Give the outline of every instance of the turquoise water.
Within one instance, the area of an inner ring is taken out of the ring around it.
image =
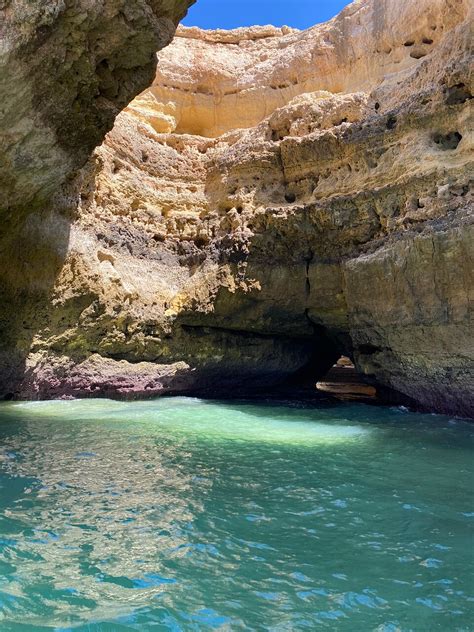
[[[472,571],[474,510],[472,501],[474,425],[445,417],[415,414],[399,410],[342,404],[315,409],[294,405],[204,402],[190,397],[128,403],[103,400],[0,404],[0,631],[80,630],[85,631],[160,630],[250,630],[433,631],[473,631],[474,588]]]

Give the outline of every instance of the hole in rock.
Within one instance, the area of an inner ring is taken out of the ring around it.
[[[418,50],[410,53],[410,57],[416,59],[420,59],[427,55],[428,54],[424,51],[422,50]]]
[[[415,41],[410,39],[410,40],[405,41],[404,44],[405,47],[410,47],[414,45],[415,43]]]
[[[119,162],[115,160],[113,162],[112,169],[112,173],[115,174],[119,172],[121,168],[121,166]]]
[[[338,399],[346,401],[363,400],[374,400],[377,395],[377,389],[372,385],[367,383],[355,367],[351,359],[347,356],[341,356],[322,379],[316,383],[317,390],[331,395]]]
[[[210,240],[208,236],[204,234],[202,234],[195,237],[194,240],[195,245],[199,248],[201,248],[209,244]]]
[[[472,94],[468,88],[464,83],[459,83],[455,85],[445,89],[446,99],[446,105],[456,105],[465,103],[468,100],[472,98]]]
[[[376,102],[374,106],[374,108],[377,112],[380,108],[380,103],[378,102]]]
[[[285,200],[289,203],[293,203],[296,201],[296,197],[295,193],[291,192],[287,192],[285,195]]]
[[[360,354],[365,355],[374,355],[374,354],[379,352],[382,350],[381,348],[371,344],[362,344],[358,346],[358,350]]]
[[[424,44],[429,45],[433,44],[433,39],[426,37],[425,36],[422,40],[423,45]]]
[[[445,151],[449,150],[453,150],[457,148],[459,144],[462,139],[462,135],[457,131],[453,131],[446,134],[437,133],[433,135],[433,141],[440,149]]]
[[[296,389],[314,396],[316,393],[316,384],[327,372],[336,361],[340,355],[337,345],[325,327],[313,323],[306,309],[305,315],[313,331],[313,336],[304,343],[308,350],[307,361],[302,367],[290,376],[285,385],[292,390]]]
[[[391,130],[395,128],[397,124],[397,120],[396,116],[392,115],[391,115],[387,118],[386,127],[387,129]]]

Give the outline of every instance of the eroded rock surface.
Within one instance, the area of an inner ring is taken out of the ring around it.
[[[51,287],[66,255],[70,222],[77,206],[77,183],[71,183],[78,168],[83,167],[95,147],[101,142],[120,111],[152,81],[156,67],[156,51],[171,42],[176,26],[193,0],[52,0],[47,2],[34,0],[0,0],[0,382],[4,383],[21,371],[35,325],[27,319],[33,314],[42,320]],[[51,197],[57,194],[53,215],[51,208]]]
[[[82,166],[113,124],[115,117],[135,95],[151,83],[156,67],[155,51],[167,45],[173,37],[177,23],[184,15],[191,0],[99,0],[92,3],[85,0],[58,0],[43,2],[3,0],[1,4],[0,93],[1,106],[0,205],[3,217],[31,206],[43,204],[75,168]]]
[[[474,349],[471,330],[473,250],[470,180],[472,176],[471,41],[472,10],[468,0],[364,0],[354,2],[332,21],[303,32],[269,27],[211,32],[180,28],[174,42],[161,53],[154,84],[130,104],[74,184],[76,194],[58,195],[50,209],[23,226],[23,238],[34,242],[35,260],[56,261],[57,276],[37,308],[30,305],[13,337],[25,357],[23,369],[4,381],[4,390],[15,396],[42,397],[65,395],[151,395],[163,392],[239,393],[279,384],[295,376],[316,381],[343,352],[350,355],[368,380],[400,393],[428,409],[465,415],[474,415]],[[51,272],[28,268],[32,283]],[[67,230],[71,229],[58,252],[58,230]]]

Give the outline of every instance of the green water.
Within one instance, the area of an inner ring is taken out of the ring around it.
[[[474,425],[445,417],[414,414],[401,410],[342,404],[315,409],[288,405],[204,402],[188,397],[146,402],[123,403],[104,400],[0,404],[0,631],[44,630],[118,631],[127,630],[252,630],[433,631],[473,631],[473,465]]]

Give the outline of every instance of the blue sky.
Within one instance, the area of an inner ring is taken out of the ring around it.
[[[197,3],[190,8],[188,15],[182,23],[188,26],[197,26],[210,29],[221,28],[227,29],[258,24],[272,24],[276,26],[286,25],[298,28],[304,29],[334,17],[343,7],[349,4],[349,0],[197,0]]]

